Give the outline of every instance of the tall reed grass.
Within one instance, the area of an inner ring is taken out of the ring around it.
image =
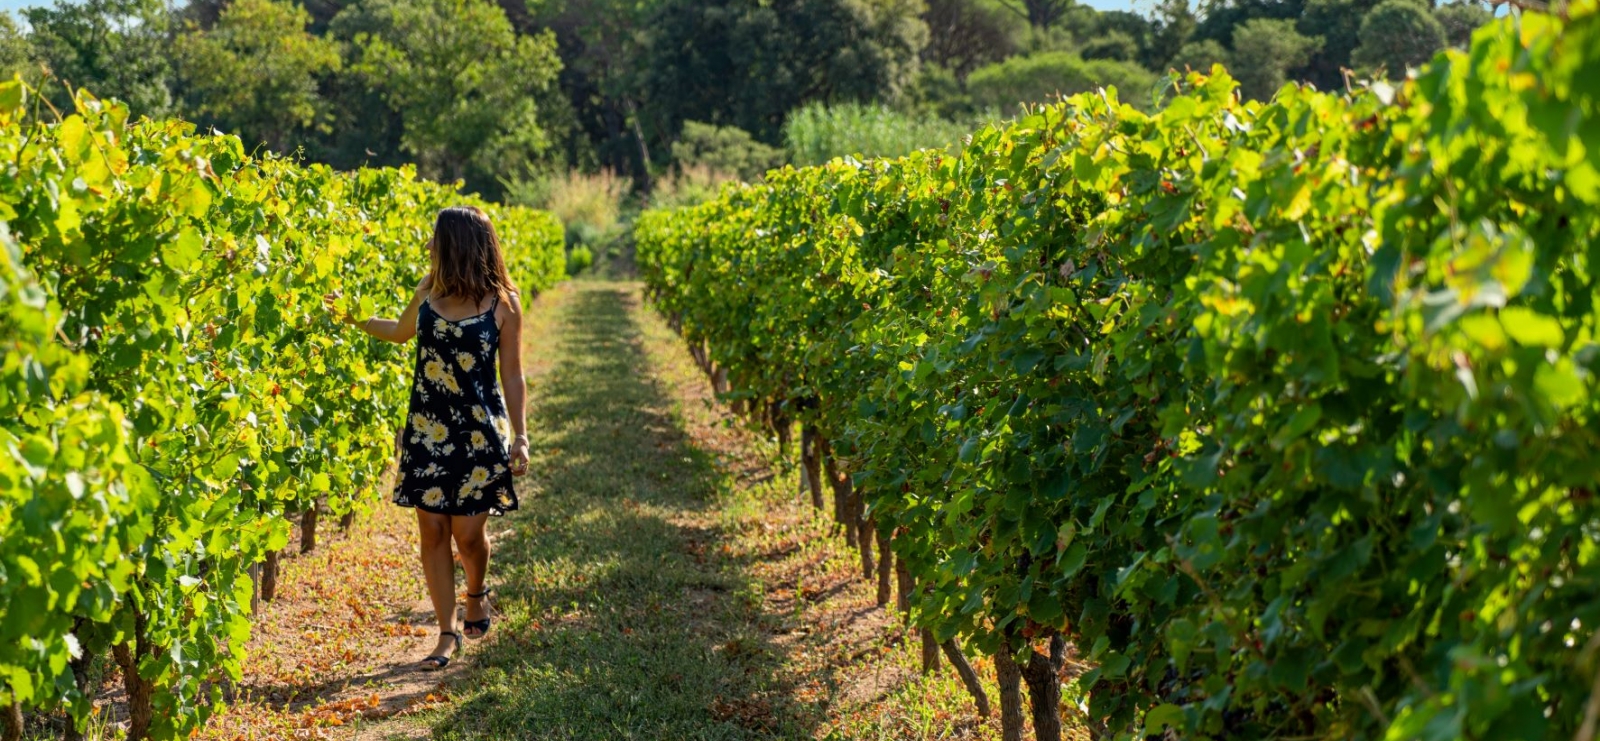
[[[792,112],[784,127],[785,140],[791,163],[799,167],[820,164],[841,156],[873,157],[902,155],[919,149],[948,147],[959,142],[973,127],[931,116],[919,117],[878,105],[845,104],[829,106],[813,103]]]

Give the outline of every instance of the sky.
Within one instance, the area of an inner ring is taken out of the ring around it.
[[[1136,0],[1079,0],[1085,4],[1103,10],[1127,10],[1142,9],[1149,3]],[[0,10],[15,11],[32,6],[53,4],[53,0],[0,0]]]

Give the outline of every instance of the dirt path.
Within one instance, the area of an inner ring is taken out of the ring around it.
[[[286,565],[280,599],[261,617],[243,702],[210,724],[203,738],[513,739],[998,738],[996,726],[978,721],[954,676],[920,677],[914,647],[904,647],[897,619],[874,606],[871,585],[855,577],[854,558],[796,493],[796,477],[774,461],[770,444],[732,425],[676,339],[639,301],[633,283],[577,282],[547,294],[532,308],[527,335],[534,474],[522,487],[522,510],[490,524],[498,615],[492,633],[441,674],[409,670],[431,644],[409,516],[383,505],[349,534]]]

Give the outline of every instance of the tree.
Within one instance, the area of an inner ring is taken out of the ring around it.
[[[526,32],[538,28],[553,31],[563,64],[557,80],[562,95],[541,109],[541,124],[550,131],[569,165],[579,167],[606,166],[620,172],[631,172],[636,183],[649,184],[651,165],[665,158],[652,149],[669,141],[670,130],[641,115],[645,97],[645,30],[661,2],[649,0],[502,0],[501,4],[518,27]],[[512,11],[514,5],[522,8],[520,15]]]
[[[895,101],[915,78],[928,30],[920,18],[921,2],[911,0],[670,0],[652,17],[648,51],[643,66],[650,118],[672,133],[686,120],[736,126],[769,143],[778,143],[787,112],[807,102]]]
[[[1234,33],[1250,21],[1256,19],[1297,19],[1302,15],[1305,0],[1202,0],[1199,4],[1201,12],[1194,33],[1194,39],[1211,39],[1233,49]]]
[[[19,75],[32,83],[37,83],[40,72],[36,51],[28,36],[19,29],[13,16],[7,12],[0,12],[0,76],[7,80]]]
[[[67,86],[86,88],[96,96],[122,99],[135,115],[158,116],[166,114],[171,107],[168,37],[170,20],[162,0],[58,0],[53,8],[30,8],[22,11],[31,29],[31,43],[50,75],[66,84],[45,86],[45,95],[58,108],[66,112],[73,109],[72,94]]]
[[[1071,0],[1000,0],[1001,5],[1028,22],[1032,26],[1039,29],[1047,29],[1061,19],[1075,3]]]
[[[354,51],[352,69],[380,94],[402,121],[400,140],[404,150],[415,156],[420,173],[442,180],[463,179],[469,189],[490,196],[500,193],[502,180],[522,175],[549,144],[538,119],[538,98],[546,94],[560,66],[552,35],[524,36],[515,33],[502,9],[483,0],[367,0],[342,11],[330,25],[336,36],[349,40]]]
[[[1142,52],[1139,43],[1131,36],[1121,30],[1109,30],[1083,44],[1081,55],[1084,59],[1109,59],[1119,61],[1136,62]]]
[[[1226,66],[1228,62],[1228,51],[1219,43],[1209,38],[1186,43],[1168,62],[1168,68],[1180,71],[1193,70],[1208,74],[1214,64],[1221,63]]]
[[[1469,45],[1473,31],[1492,20],[1492,13],[1486,8],[1474,2],[1464,0],[1434,7],[1434,16],[1444,28],[1449,46],[1457,48],[1465,48]]]
[[[1017,53],[1019,30],[1015,25],[1019,22],[997,5],[979,0],[928,0],[927,9],[922,17],[928,28],[928,43],[922,54],[923,61],[948,69],[960,80],[982,65],[999,61]]]
[[[720,127],[693,121],[686,121],[678,141],[671,145],[672,157],[681,168],[706,167],[715,172],[731,173],[746,181],[755,181],[770,169],[781,166],[784,158],[783,151],[754,140],[749,133],[734,127]]]
[[[303,8],[277,0],[236,0],[222,11],[215,26],[205,30],[192,26],[175,41],[174,52],[186,109],[201,121],[238,134],[248,143],[262,143],[274,151],[286,152],[326,115],[326,101],[319,95],[318,78],[340,67],[338,45],[332,40],[313,36],[305,31],[311,17]]]
[[[1256,18],[1246,22],[1233,33],[1233,48],[1228,57],[1230,71],[1239,82],[1241,94],[1248,99],[1269,100],[1288,80],[1288,71],[1304,65],[1321,45],[1321,37],[1308,37],[1296,32],[1294,20],[1282,19]]]
[[[1352,62],[1365,71],[1376,73],[1381,70],[1392,79],[1404,76],[1407,69],[1419,66],[1446,46],[1446,29],[1419,0],[1386,0],[1364,16],[1359,31],[1360,44],[1352,54]]]
[[[1170,67],[1175,55],[1189,42],[1197,26],[1197,20],[1188,0],[1163,0],[1156,8],[1150,44],[1142,61],[1151,69],[1164,69]]]
[[[1086,61],[1068,52],[1059,51],[1014,58],[975,71],[969,78],[968,86],[974,102],[980,106],[1013,110],[1018,103],[1041,103],[1053,101],[1059,96],[1067,96],[1109,86],[1117,86],[1121,100],[1136,106],[1145,105],[1157,79],[1153,73],[1134,63],[1100,60]]]
[[[1359,32],[1362,19],[1380,0],[1308,0],[1297,27],[1302,35],[1322,37],[1323,43],[1300,72],[1299,76],[1322,90],[1338,90],[1344,87],[1344,69],[1351,67],[1351,54],[1359,43]]]

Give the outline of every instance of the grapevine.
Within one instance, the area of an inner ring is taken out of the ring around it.
[[[287,516],[325,505],[340,513],[365,506],[393,452],[394,424],[404,416],[408,354],[333,323],[320,303],[324,292],[342,291],[346,309],[370,314],[395,307],[427,269],[426,234],[438,209],[463,202],[485,206],[500,230],[514,278],[525,294],[547,289],[565,274],[561,225],[549,213],[480,203],[449,186],[418,180],[410,168],[339,172],[270,155],[251,156],[233,136],[199,134],[183,121],[129,120],[125,107],[81,94],[74,114],[45,121],[25,84],[0,84],[0,300],[5,303],[0,399],[0,706],[47,709],[66,706],[81,723],[92,701],[83,670],[91,657],[111,653],[121,666],[132,712],[131,738],[177,738],[197,727],[239,677],[254,588],[250,569],[287,543]]]
[[[959,639],[997,658],[1008,737],[1019,732],[1018,683],[1029,686],[1039,738],[1054,738],[1054,674],[1069,639],[1095,667],[1082,677],[1089,727],[1102,737],[1141,738],[1173,728],[1182,738],[1572,738],[1595,704],[1600,586],[1595,318],[1591,259],[1600,221],[1600,11],[1575,2],[1566,17],[1517,13],[1478,30],[1468,52],[1445,51],[1408,80],[1334,95],[1288,84],[1269,103],[1241,102],[1225,69],[1176,77],[1164,107],[1149,115],[1120,102],[1115,90],[1087,93],[973,134],[959,155],[932,152],[771,172],[763,184],[727,186],[711,204],[644,214],[634,230],[649,294],[736,403],[781,428],[793,416],[828,452],[846,528],[868,522],[909,574],[900,591],[928,647]]]

